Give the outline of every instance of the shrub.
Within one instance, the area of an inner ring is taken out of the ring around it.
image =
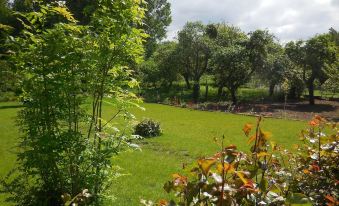
[[[139,135],[143,137],[153,137],[160,136],[162,132],[160,127],[160,123],[157,122],[153,120],[149,119],[146,119],[142,121],[135,126],[134,134],[137,135]]]
[[[0,92],[0,102],[15,101],[17,100],[17,97],[14,92],[3,92],[5,93]]]
[[[290,167],[293,168],[292,173],[294,174],[291,189],[301,192],[310,197],[314,205],[328,205],[333,206],[339,204],[338,197],[339,171],[338,167],[339,157],[339,149],[338,132],[337,124],[328,122],[323,118],[319,116],[316,116],[309,122],[310,128],[301,132],[301,141],[304,143],[300,145],[296,145],[297,152],[295,152],[290,154]]]
[[[260,128],[261,117],[259,117],[256,126],[255,132],[251,135],[252,125],[247,123],[242,130],[248,138],[248,143],[252,145],[250,154],[239,151],[235,145],[224,146],[223,139],[220,141],[216,139],[217,144],[220,146],[220,151],[210,157],[198,159],[195,165],[187,171],[187,176],[177,173],[172,175],[173,179],[164,185],[164,189],[168,192],[175,192],[179,198],[177,202],[172,201],[169,203],[162,199],[162,205],[221,205],[225,206],[230,205],[263,205],[283,205],[289,201],[286,198],[288,191],[284,181],[281,181],[281,178],[289,175],[282,166],[281,161],[281,157],[274,154],[278,152],[278,148],[274,143],[269,141],[270,133],[265,131]]]
[[[148,206],[153,205],[167,206],[172,205],[197,205],[201,206],[216,205],[224,206],[239,205],[268,205],[272,206],[298,204],[306,204],[334,206],[338,204],[338,170],[337,165],[339,161],[338,148],[338,128],[336,123],[330,123],[316,115],[309,124],[310,128],[302,132],[302,146],[295,146],[297,151],[289,152],[269,140],[270,134],[260,128],[261,116],[257,121],[255,131],[251,133],[253,127],[250,123],[244,126],[243,130],[248,139],[247,143],[251,144],[250,153],[240,152],[235,145],[224,146],[222,141],[215,140],[220,146],[220,151],[207,158],[201,158],[191,167],[187,168],[182,174],[176,173],[172,175],[172,180],[165,183],[164,188],[167,192],[174,192],[179,199],[170,201],[161,200],[156,204],[142,200],[143,204]]]

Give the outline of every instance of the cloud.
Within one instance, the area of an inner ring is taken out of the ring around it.
[[[173,21],[168,30],[168,39],[173,39],[187,21],[201,21],[205,23],[226,22],[238,26],[247,33],[256,29],[267,29],[276,35],[277,38],[284,42],[291,40],[306,39],[316,34],[327,32],[330,27],[334,27],[335,29],[339,29],[339,0],[285,0],[281,1],[273,0],[169,0],[172,6],[172,17]]]

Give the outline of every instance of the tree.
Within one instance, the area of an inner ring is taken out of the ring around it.
[[[170,3],[166,0],[146,0],[146,8],[144,22],[142,27],[148,35],[148,37],[144,43],[145,47],[145,55],[146,59],[150,57],[155,50],[157,46],[157,43],[166,37],[166,30],[167,26],[169,26],[172,21],[171,14],[171,7]]]
[[[299,95],[295,94],[296,90],[297,90],[296,85],[296,74],[294,71],[294,66],[293,64],[285,53],[284,48],[277,42],[272,41],[268,44],[267,53],[267,58],[264,67],[260,70],[256,72],[258,76],[260,76],[262,80],[267,82],[269,85],[269,96],[273,96],[275,86],[281,83],[286,79],[289,79],[290,87],[295,91],[291,91],[291,97],[296,97]]]
[[[246,44],[248,40],[246,34],[242,32],[239,28],[233,26],[229,26],[224,24],[221,24],[217,26],[218,28],[218,33],[214,43],[213,51],[211,60],[210,65],[212,67],[216,82],[219,88],[219,92],[224,86],[230,91],[233,103],[236,104],[237,100],[236,93],[238,88],[244,84],[250,79],[251,73],[251,69],[249,61],[249,56],[246,48]]]
[[[178,54],[176,53],[177,43],[175,42],[165,42],[160,44],[156,50],[156,51],[153,56],[152,56],[157,63],[160,72],[160,76],[163,85],[168,86],[170,87],[174,81],[178,79],[179,70],[178,59]]]
[[[330,37],[333,42],[335,42],[335,43],[338,48],[339,44],[339,32],[335,30],[335,29],[331,27],[329,30]]]
[[[336,60],[336,48],[334,43],[330,40],[330,36],[326,34],[318,35],[310,39],[306,43],[305,48],[306,58],[305,60],[307,64],[307,69],[305,72],[305,81],[309,91],[309,101],[312,106],[314,103],[314,82],[317,78],[321,84],[325,82],[329,77],[327,72],[328,68],[332,67]]]
[[[52,0],[43,0],[41,1],[45,4],[50,3],[56,3],[60,5],[61,6],[63,6],[63,4],[67,7],[77,20],[79,24],[83,25],[87,25],[90,21],[91,16],[94,12],[98,6],[98,0],[83,0],[79,1],[69,0],[62,1]],[[11,6],[14,11],[25,12],[29,12],[34,11],[36,7],[35,5],[35,1],[33,0],[15,0],[11,2]]]
[[[178,51],[180,54],[180,63],[182,68],[183,68],[181,72],[185,79],[188,88],[190,87],[189,82],[190,77],[193,81],[193,101],[196,102],[198,101],[200,93],[200,79],[203,74],[207,71],[208,66],[208,62],[210,58],[211,54],[210,47],[210,40],[205,30],[205,26],[200,22],[187,22],[182,30],[178,34]]]
[[[262,71],[264,67],[267,60],[268,53],[268,49],[271,42],[273,42],[273,35],[271,34],[266,30],[255,30],[257,31],[250,32],[249,35],[250,36],[249,40],[247,44],[247,48],[249,55],[249,60],[251,64],[252,71],[250,72],[260,72],[261,69]]]
[[[154,87],[159,81],[163,86],[170,87],[174,81],[178,79],[179,73],[178,55],[176,51],[177,43],[169,41],[165,42],[159,44],[152,56],[142,63],[140,67],[141,67],[142,79],[144,83],[152,83]]]
[[[337,94],[339,93],[339,65],[338,63],[337,68],[335,68],[329,72],[329,77],[324,83],[322,86],[323,89],[332,93],[332,95]]]
[[[309,93],[309,105],[315,105],[314,96],[314,83],[316,79],[322,84],[327,80],[329,76],[328,70],[335,67],[336,57],[337,54],[335,45],[333,41],[331,41],[330,35],[326,34],[321,35],[317,35],[305,42],[300,41],[294,42],[289,42],[286,46],[286,51],[290,59],[301,68],[303,75],[303,79],[308,89]]]
[[[93,205],[99,205],[107,189],[112,183],[111,178],[114,173],[112,169],[112,156],[118,153],[122,145],[128,145],[131,139],[126,134],[130,124],[125,121],[134,117],[127,110],[139,101],[131,91],[137,85],[128,66],[133,62],[139,63],[143,56],[143,48],[142,41],[145,36],[142,30],[136,29],[135,25],[141,24],[143,16],[140,1],[136,0],[115,1],[107,0],[102,0],[98,8],[93,14],[89,27],[77,25],[75,19],[66,7],[51,4],[45,5],[37,5],[36,11],[21,14],[25,29],[21,35],[13,40],[15,51],[13,61],[20,70],[21,74],[26,76],[22,84],[25,107],[20,112],[18,120],[22,133],[19,143],[18,166],[16,171],[0,181],[1,192],[5,191],[12,195],[7,199],[18,205],[78,205],[81,201]],[[103,116],[103,97],[115,112],[109,120],[105,120]],[[46,26],[48,19],[55,16],[62,17],[65,23],[58,23]],[[125,124],[121,131],[110,123],[120,116]],[[92,100],[90,115],[83,105],[86,100]]]
[[[8,60],[10,56],[10,45],[8,41],[10,36],[15,32],[15,26],[14,22],[16,22],[14,17],[11,11],[9,3],[5,0],[0,0],[0,69],[0,92],[13,92],[17,93],[19,90],[17,85],[19,78],[15,74],[14,68],[12,64]]]
[[[157,84],[160,80],[160,73],[158,65],[154,58],[152,56],[139,65],[138,66],[138,73],[139,79],[144,87],[148,87],[149,85],[155,87],[157,86]]]
[[[92,15],[99,6],[98,3],[101,1],[95,0],[85,0],[79,1],[69,0],[65,0],[66,6],[67,6],[74,16],[79,22],[79,24],[84,25],[86,25],[90,23],[91,17]]]

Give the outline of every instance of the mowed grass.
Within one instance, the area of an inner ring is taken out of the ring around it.
[[[123,152],[114,158],[114,164],[124,169],[121,172],[127,175],[118,178],[112,186],[110,193],[115,196],[115,201],[106,204],[122,206],[139,205],[140,199],[157,200],[161,198],[170,198],[171,196],[165,192],[162,187],[165,182],[171,178],[171,174],[177,172],[181,172],[182,163],[191,163],[197,158],[203,156],[208,156],[213,154],[220,148],[212,141],[215,137],[219,138],[225,135],[225,144],[235,144],[242,150],[248,150],[247,139],[243,136],[242,128],[245,123],[255,123],[256,119],[252,117],[216,112],[197,111],[156,104],[143,104],[147,111],[135,110],[133,112],[139,120],[146,118],[151,118],[160,122],[163,130],[163,135],[159,137],[143,140],[138,142],[143,151],[129,151]],[[0,103],[0,176],[4,175],[14,166],[15,156],[11,151],[19,135],[14,123],[14,119],[19,108],[10,108],[17,103]],[[262,128],[272,133],[272,140],[288,148],[295,143],[298,143],[298,135],[300,130],[306,126],[305,122],[297,121],[273,119],[264,119]],[[114,112],[107,104],[104,109],[106,118],[109,118]]]

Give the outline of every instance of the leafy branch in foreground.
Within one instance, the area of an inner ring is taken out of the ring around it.
[[[142,43],[144,36],[143,31],[135,27],[143,17],[143,11],[140,0],[115,1],[101,0],[89,26],[78,26],[76,21],[66,7],[51,4],[45,5],[36,4],[36,12],[18,14],[24,27],[22,35],[12,40],[15,50],[13,61],[24,77],[22,85],[26,108],[20,111],[18,122],[22,132],[19,142],[18,167],[4,179],[0,181],[1,192],[9,194],[7,201],[19,205],[35,205],[90,204],[97,205],[101,204],[109,187],[113,184],[112,177],[114,173],[111,160],[113,155],[117,154],[122,146],[129,144],[130,121],[134,116],[128,112],[129,108],[137,105],[139,99],[131,92],[131,88],[138,86],[131,71],[128,67],[142,58],[143,47]],[[109,121],[105,121],[103,116],[104,98],[108,99],[106,104],[110,107],[113,114]],[[88,99],[92,100],[92,113],[88,115],[85,104]],[[62,23],[50,24],[51,19],[62,18]]]
[[[293,174],[293,190],[303,193],[309,197],[315,205],[326,205],[331,206],[338,205],[339,173],[338,165],[339,159],[339,136],[338,125],[337,123],[329,122],[325,119],[319,116],[316,116],[309,122],[310,128],[301,132],[301,141],[304,143],[296,146],[297,151],[289,154],[290,163]]]

